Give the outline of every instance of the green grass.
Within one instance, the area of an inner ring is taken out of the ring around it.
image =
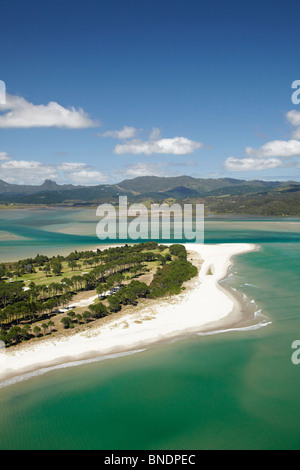
[[[94,267],[88,267],[86,268],[82,265],[80,269],[77,268],[73,270],[69,267],[67,262],[63,262],[62,265],[63,269],[61,274],[57,276],[52,273],[50,273],[47,277],[44,271],[37,271],[36,273],[32,273],[26,274],[20,277],[13,277],[13,281],[24,281],[25,284],[30,284],[28,283],[33,282],[37,285],[43,285],[48,284],[54,282],[59,283],[64,278],[70,278],[76,275],[81,275],[84,273],[90,272]]]
[[[37,272],[33,273],[25,274],[19,277],[13,277],[13,281],[23,281],[28,286],[32,281],[37,285],[48,285],[51,283],[60,283],[63,278],[70,278],[76,275],[81,275],[84,273],[88,273],[95,268],[90,266],[87,267],[84,265],[85,259],[81,259],[76,262],[81,265],[80,269],[76,268],[72,271],[68,264],[67,260],[62,262],[62,273],[59,275],[55,275],[51,272],[46,277],[46,273],[42,270],[38,270],[36,267]],[[144,262],[143,265],[150,270],[157,268],[160,264],[159,260]],[[160,254],[164,256],[169,253],[169,248],[167,247],[161,252],[158,248],[150,251],[156,254]],[[133,278],[136,276],[134,274],[130,275],[129,273],[126,275],[131,277],[129,278]],[[168,263],[171,261],[167,261],[167,265]]]

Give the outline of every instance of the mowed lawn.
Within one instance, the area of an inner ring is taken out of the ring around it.
[[[93,267],[86,267],[81,265],[80,268],[74,268],[73,270],[69,267],[67,262],[62,262],[62,272],[59,276],[49,272],[47,276],[42,267],[41,270],[36,269],[37,272],[33,273],[29,273],[18,277],[14,276],[12,281],[23,281],[27,285],[33,282],[37,285],[48,285],[53,282],[58,283],[64,278],[71,278],[76,275],[82,275],[91,271],[92,271]]]

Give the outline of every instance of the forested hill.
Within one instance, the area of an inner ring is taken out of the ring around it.
[[[88,186],[60,185],[47,179],[41,186],[33,186],[10,184],[0,180],[0,204],[48,205],[93,206],[107,202],[117,204],[119,196],[126,195],[130,203],[139,202],[149,205],[154,202],[159,203],[166,202],[170,204],[174,202],[185,203],[205,203],[206,213],[215,214],[231,214],[273,216],[300,216],[300,183],[292,181],[288,182],[281,182],[277,181],[269,182],[257,180],[250,181],[228,178],[212,179],[194,178],[189,176],[165,177],[146,176],[125,180],[117,184]]]

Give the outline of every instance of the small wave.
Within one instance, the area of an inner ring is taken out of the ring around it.
[[[197,336],[204,336],[225,333],[229,332],[250,331],[254,331],[272,324],[272,321],[265,315],[263,313],[261,309],[258,310],[254,312],[254,320],[258,321],[257,322],[257,323],[251,325],[240,327],[224,329],[220,330],[216,330],[208,332],[202,332],[197,333]],[[255,303],[254,299],[251,303]]]
[[[273,322],[264,320],[265,321],[260,322],[260,323],[243,327],[230,328],[221,330],[213,330],[215,331],[197,333],[197,336],[208,336],[212,335],[221,334],[232,332],[251,331],[260,329],[269,325]]]
[[[67,368],[93,363],[100,362],[105,360],[119,358],[132,355],[138,353],[143,352],[147,349],[138,349],[140,350],[127,351],[127,352],[111,354],[106,356],[99,357],[81,360],[71,362],[57,365],[48,367],[42,368],[38,370],[8,379],[0,382],[0,389],[29,379],[43,375],[51,371],[56,370]]]
[[[262,288],[253,284],[247,283],[245,283],[244,286],[247,286],[257,288],[259,289]]]

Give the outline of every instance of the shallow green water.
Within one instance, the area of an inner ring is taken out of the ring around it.
[[[195,336],[173,343],[153,347],[134,355],[58,370],[0,389],[0,449],[7,449],[261,449],[300,449],[300,366],[293,365],[291,343],[300,337],[300,231],[299,219],[282,222],[276,220],[266,223],[262,221],[211,221],[206,223],[206,243],[251,241],[260,244],[262,250],[237,257],[227,284],[245,293],[249,299],[253,299],[272,324],[256,330],[236,331],[209,336]],[[13,219],[10,228],[21,225]]]

